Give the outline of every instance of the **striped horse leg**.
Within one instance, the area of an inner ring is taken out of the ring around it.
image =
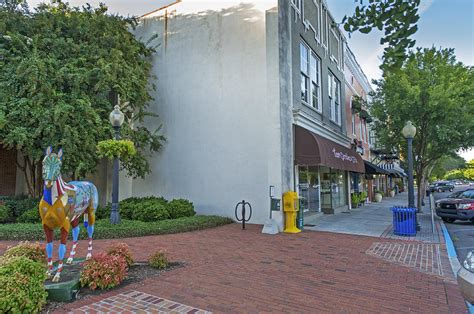
[[[58,268],[56,273],[52,280],[54,282],[59,282],[61,273],[63,268],[63,261],[65,256],[66,250],[66,244],[68,233],[67,229],[61,228],[60,245],[59,244],[58,255]]]
[[[92,242],[94,230],[95,216],[93,210],[94,209],[88,208],[88,213],[84,214],[84,224],[86,227],[88,235],[88,251],[86,256],[86,260],[88,260],[92,258]]]
[[[46,237],[46,248],[47,258],[48,268],[46,272],[48,278],[52,277],[53,271],[52,253],[53,251],[53,243],[54,231],[45,225],[43,225],[43,227]]]
[[[72,264],[74,257],[76,253],[76,249],[78,241],[79,232],[80,232],[79,224],[79,220],[77,217],[75,220],[71,221],[72,233],[73,238],[73,242],[69,257],[66,262],[66,264]]]

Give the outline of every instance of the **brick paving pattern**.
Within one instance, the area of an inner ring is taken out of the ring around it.
[[[387,242],[389,243],[374,242],[366,252],[367,254],[375,256],[391,262],[410,267],[416,270],[435,275],[444,276],[444,273],[441,261],[440,250],[439,244],[419,243],[401,243]]]
[[[119,314],[140,313],[146,314],[151,313],[176,313],[199,314],[205,314],[209,312],[196,308],[141,292],[133,290],[127,291],[114,296],[106,298],[96,302],[83,306],[72,311],[70,313],[74,314],[95,313],[115,313]]]
[[[129,244],[137,261],[146,261],[148,256],[157,249],[166,249],[172,261],[184,262],[185,266],[102,294],[77,301],[57,310],[56,313],[65,313],[131,290],[137,291],[216,313],[231,312],[325,313],[329,312],[384,313],[416,312],[423,313],[467,313],[466,307],[456,283],[442,277],[393,263],[366,253],[374,242],[382,242],[380,238],[324,232],[304,231],[299,234],[285,234],[271,235],[261,234],[262,226],[250,225],[243,231],[238,223],[195,232],[114,240],[94,240],[94,252],[104,251],[114,243],[124,242]],[[443,272],[450,268],[444,249],[440,244]],[[87,251],[87,241],[80,241],[77,256],[84,257]],[[5,249],[14,242],[0,242],[0,251]],[[383,242],[401,242],[383,238]]]

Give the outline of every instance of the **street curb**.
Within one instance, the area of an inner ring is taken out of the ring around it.
[[[441,222],[441,225],[443,232],[448,253],[448,258],[449,258],[452,270],[456,278],[457,278],[457,273],[462,266],[461,265],[458,259],[453,242],[445,225],[444,222]],[[474,305],[470,304],[469,302],[465,301],[467,307],[469,312],[469,314],[474,314]]]

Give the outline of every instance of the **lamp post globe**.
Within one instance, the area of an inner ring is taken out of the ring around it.
[[[402,131],[403,136],[407,139],[408,148],[407,152],[408,158],[408,208],[415,208],[414,195],[414,190],[413,167],[413,154],[412,147],[413,139],[416,134],[416,128],[411,121],[407,121]],[[420,226],[418,222],[417,215],[418,210],[416,209],[415,213],[416,229],[420,231]]]
[[[120,109],[119,105],[115,105],[114,108],[114,110],[110,113],[109,118],[111,124],[114,128],[119,127],[121,127],[124,121],[124,115],[122,111]]]
[[[113,178],[112,197],[112,201],[110,221],[111,224],[116,224],[120,223],[119,205],[118,201],[119,185],[119,162],[118,158],[114,158],[113,165]],[[115,131],[115,140],[118,140],[120,137],[120,129],[124,121],[124,115],[121,111],[119,105],[115,105],[114,110],[110,113],[109,118],[111,124]]]
[[[414,138],[414,137],[416,134],[416,128],[412,123],[411,121],[407,121],[406,124],[402,130],[402,132],[403,136],[407,139],[410,138]]]

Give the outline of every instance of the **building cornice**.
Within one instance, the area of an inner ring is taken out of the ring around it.
[[[317,121],[312,117],[300,109],[294,109],[293,112],[294,124],[295,124],[304,128],[329,140],[337,143],[345,147],[350,147],[351,139],[345,135],[330,128],[330,125],[320,121]]]

